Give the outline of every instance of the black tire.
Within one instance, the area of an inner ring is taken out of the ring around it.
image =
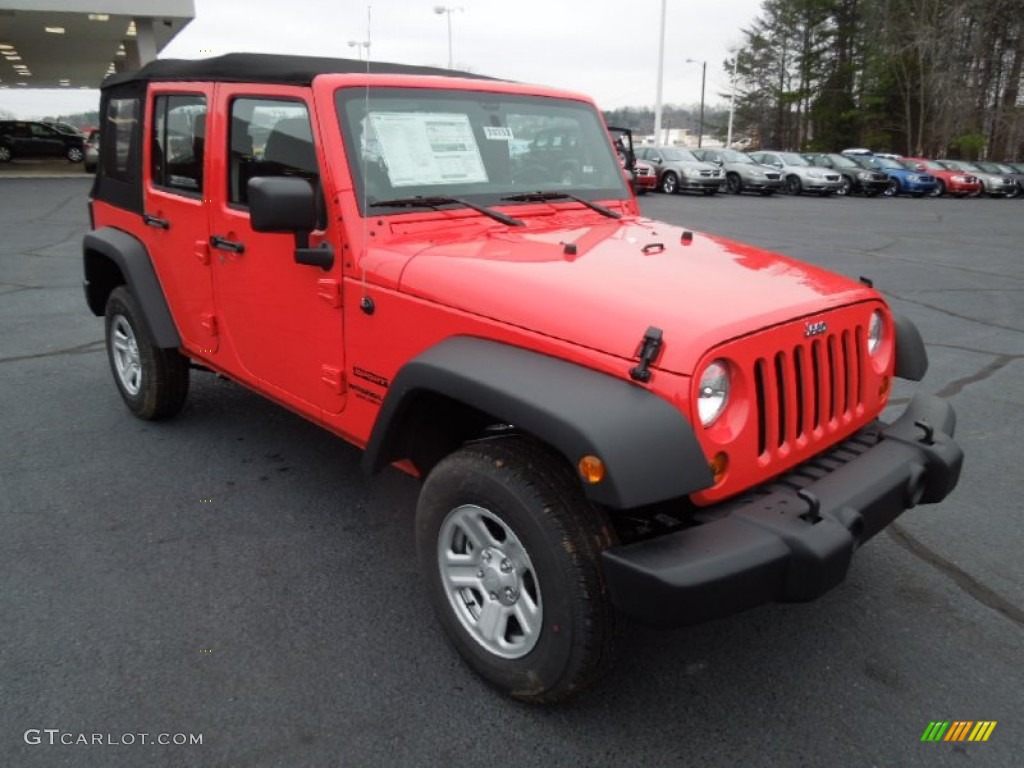
[[[787,177],[786,184],[787,192],[792,195],[798,196],[802,194],[802,184],[800,178],[792,174],[791,176]]]
[[[149,338],[133,296],[124,285],[112,290],[105,308],[105,335],[108,358],[116,385],[129,410],[137,417],[146,420],[158,420],[168,418],[178,413],[186,400],[189,384],[189,367],[187,359],[176,350],[156,347]]]
[[[900,191],[900,183],[895,179],[891,179],[882,194],[886,197],[895,197],[899,195]]]
[[[944,181],[940,179],[936,179],[936,185],[933,190],[928,193],[930,197],[938,198],[944,196],[946,193],[946,187]]]
[[[599,560],[600,552],[615,543],[614,534],[603,513],[587,502],[574,472],[564,460],[544,446],[524,438],[510,437],[469,444],[437,463],[424,482],[417,505],[416,539],[421,571],[435,609],[449,639],[469,666],[495,688],[519,700],[548,703],[563,699],[593,684],[611,663],[614,641],[614,614],[606,592]],[[489,609],[495,617],[493,623],[479,621]],[[448,571],[441,568],[443,562],[454,563]]]
[[[662,177],[660,184],[661,191],[667,194],[673,194],[679,191],[678,177],[673,171],[666,171]]]
[[[1022,190],[1020,186],[1015,186],[1012,191],[1011,191],[1005,196],[1009,199],[1014,199],[1020,197],[1022,194]]]
[[[743,183],[738,173],[731,173],[727,175],[726,182],[727,191],[732,194],[736,194],[737,195],[741,193],[743,189]]]
[[[82,162],[84,158],[84,151],[79,147],[69,147],[66,151],[65,156],[69,162],[74,163]]]
[[[13,156],[11,149],[5,145],[0,145],[0,163],[5,163],[11,161]]]
[[[844,197],[851,195],[854,186],[851,178],[842,174],[840,187],[836,191],[836,195]]]

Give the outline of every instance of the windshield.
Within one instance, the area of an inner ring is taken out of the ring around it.
[[[785,164],[791,166],[809,166],[812,164],[801,155],[797,153],[784,152],[779,154],[780,157]]]
[[[694,154],[688,150],[673,148],[662,148],[658,150],[664,159],[671,162],[676,161],[700,162]]]
[[[970,171],[976,171],[977,169],[962,161],[944,160],[939,163],[949,170]]]
[[[720,150],[719,155],[725,162],[745,164],[757,164],[749,155],[735,150],[728,149],[724,150]]]
[[[838,154],[830,154],[826,156],[830,159],[834,168],[857,168],[862,167],[849,157]]]
[[[890,158],[875,157],[874,160],[877,166],[877,167],[885,169],[900,169],[907,170],[908,166],[901,162]]]
[[[340,88],[335,99],[360,206],[381,201],[445,196],[484,205],[508,205],[507,196],[542,190],[566,191],[588,200],[629,198],[624,176],[600,117],[590,104],[564,99],[457,90],[392,88]],[[406,201],[401,207],[372,207],[373,215],[401,213],[413,207]]]

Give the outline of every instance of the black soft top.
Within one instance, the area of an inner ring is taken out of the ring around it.
[[[358,60],[255,53],[232,53],[217,57],[191,60],[171,59],[158,59],[147,64],[139,70],[112,75],[104,80],[101,88],[107,88],[131,82],[150,81],[205,81],[271,83],[294,85],[309,85],[317,75],[331,73],[395,74],[457,77],[490,80],[495,79],[476,74],[440,68]]]

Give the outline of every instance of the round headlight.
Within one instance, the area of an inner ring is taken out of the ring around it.
[[[884,320],[881,311],[876,310],[872,314],[869,322],[867,344],[869,354],[874,355],[880,349],[884,330]]]
[[[729,389],[729,377],[728,368],[725,362],[721,360],[717,360],[710,363],[705,369],[700,379],[698,395],[698,413],[704,427],[710,427],[722,413],[728,401]]]

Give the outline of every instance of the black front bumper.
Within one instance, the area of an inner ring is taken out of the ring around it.
[[[601,557],[611,597],[617,609],[647,624],[666,627],[699,623],[770,602],[800,602],[812,600],[840,583],[846,575],[855,549],[916,503],[935,503],[945,498],[958,482],[964,455],[954,440],[955,415],[949,403],[934,396],[918,395],[892,425],[876,422],[822,455],[764,487],[701,512],[702,524],[606,550]]]

